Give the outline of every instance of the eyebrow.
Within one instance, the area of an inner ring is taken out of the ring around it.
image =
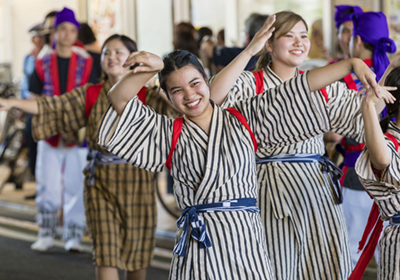
[[[302,31],[299,33],[304,33],[308,34],[308,32],[306,31]],[[290,33],[295,33],[293,31],[289,31],[285,34]]]
[[[198,77],[196,77],[190,81],[189,80],[189,84],[198,79],[201,79]],[[177,87],[173,87],[169,89],[169,91],[173,91],[175,89],[181,88],[179,86]]]

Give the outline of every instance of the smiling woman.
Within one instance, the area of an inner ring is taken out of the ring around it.
[[[276,257],[271,260],[276,279],[347,279],[352,269],[348,243],[348,238],[341,203],[341,193],[333,189],[327,174],[321,169],[324,164],[322,156],[325,152],[322,134],[301,142],[277,148],[259,146],[257,157],[264,160],[258,166],[259,205],[263,224],[267,233],[267,242],[269,254]],[[258,62],[258,71],[253,73],[245,71],[238,75],[230,75],[214,79],[211,84],[212,99],[224,109],[249,98],[253,98],[267,90],[281,85],[301,73],[297,68],[306,59],[310,46],[310,42],[307,36],[307,25],[301,16],[290,11],[276,13],[275,32],[265,45],[264,52]],[[320,91],[329,101],[329,120],[331,124],[330,131],[361,141],[364,135],[361,107],[362,96],[357,96],[357,92],[348,89],[344,83],[336,82],[343,77],[332,79],[330,84],[325,84]],[[228,83],[227,79],[235,76],[234,86],[221,90],[212,90]],[[299,162],[293,158],[302,158],[311,156],[320,160]],[[292,115],[301,115],[305,110],[292,110]],[[336,70],[332,70],[325,73],[332,78]],[[284,240],[280,239],[283,230],[286,234]],[[383,102],[379,102],[379,110],[383,109]],[[277,113],[273,117],[281,116]]]
[[[180,233],[179,240],[175,246],[169,279],[275,279],[269,260],[265,235],[256,203],[258,195],[255,152],[259,146],[278,150],[322,133],[330,128],[326,98],[316,90],[346,75],[353,69],[367,85],[379,90],[371,72],[360,60],[348,60],[300,75],[259,95],[237,103],[234,107],[223,110],[210,99],[210,91],[203,69],[195,56],[186,51],[176,51],[169,54],[163,59],[153,54],[144,51],[131,54],[125,63],[126,67],[141,63],[116,84],[108,94],[113,106],[105,114],[99,130],[99,144],[112,153],[126,160],[133,165],[154,172],[161,171],[165,164],[174,180],[174,191],[178,206],[183,212],[177,223]],[[260,51],[274,30],[271,26],[275,19],[272,15],[246,49],[216,77],[211,90],[227,90],[254,54]],[[141,103],[136,96],[140,88],[159,71],[160,84],[172,103],[185,116],[172,120],[160,115]],[[301,110],[307,114],[293,115],[293,110]],[[270,118],[276,115],[280,118]]]

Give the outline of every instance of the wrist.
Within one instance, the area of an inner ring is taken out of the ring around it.
[[[250,60],[255,54],[254,54],[249,50],[246,48],[246,49],[242,51],[241,55],[244,57],[245,57]]]

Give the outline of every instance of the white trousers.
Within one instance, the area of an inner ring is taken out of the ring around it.
[[[85,168],[88,149],[75,146],[73,147],[53,147],[44,140],[38,142],[37,152],[36,173],[37,190],[36,201],[38,212],[37,222],[42,229],[39,236],[54,236],[56,227],[58,223],[56,216],[56,212],[63,207],[64,241],[75,237],[82,238],[83,233],[86,223],[83,194],[84,188],[84,180],[83,169]]]
[[[355,190],[344,187],[343,190],[343,210],[348,231],[348,235],[351,255],[353,266],[354,267],[357,263],[360,257],[361,253],[362,252],[358,253],[359,243],[361,239],[365,229],[372,206],[374,201],[370,197],[366,191]],[[374,254],[377,264],[379,261],[378,245]]]

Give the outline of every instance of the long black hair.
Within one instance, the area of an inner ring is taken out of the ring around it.
[[[379,122],[384,133],[387,129],[390,121],[393,118],[397,118],[399,114],[399,110],[400,90],[400,67],[397,67],[390,72],[385,80],[385,86],[390,86],[397,87],[397,89],[389,92],[396,98],[396,99],[394,103],[386,103],[386,106],[388,114]]]
[[[184,67],[190,65],[194,67],[200,72],[206,82],[207,80],[207,76],[205,71],[202,65],[195,55],[188,51],[182,50],[178,50],[170,53],[163,58],[164,67],[158,74],[161,89],[163,89],[169,99],[169,95],[167,92],[166,86],[166,82],[168,77],[171,73]]]

